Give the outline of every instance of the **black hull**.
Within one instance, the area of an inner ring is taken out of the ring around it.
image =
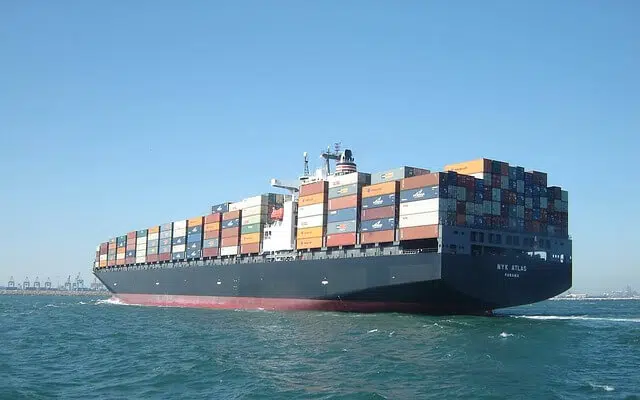
[[[244,263],[219,265],[180,266],[172,264],[165,264],[95,271],[96,275],[112,293],[127,303],[150,305],[235,309],[367,311],[382,311],[439,314],[477,314],[501,308],[533,303],[547,299],[563,292],[571,287],[571,263],[554,263],[527,257],[444,255],[436,253],[261,263]]]

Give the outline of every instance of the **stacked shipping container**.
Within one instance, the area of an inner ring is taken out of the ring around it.
[[[135,255],[136,259],[136,263],[144,263],[148,260],[146,259],[147,255],[147,241],[148,229],[138,230],[136,233],[136,251]]]
[[[147,247],[146,252],[147,262],[157,262],[159,259],[159,238],[160,226],[155,226],[148,229],[147,240]]]
[[[439,233],[440,213],[440,206],[441,198],[446,198],[446,174],[436,173],[431,173],[402,179],[400,186],[400,205],[399,216],[400,240],[409,240],[437,238]]]
[[[202,250],[202,256],[206,258],[215,257],[219,255],[220,241],[220,229],[222,214],[219,212],[215,212],[205,217],[204,224],[204,230]]]
[[[172,256],[172,235],[173,223],[167,223],[160,226],[159,236],[158,257],[158,261],[166,261],[171,260]]]
[[[203,233],[203,229],[204,217],[200,216],[200,217],[191,218],[187,222],[186,257],[188,259],[193,259],[200,258],[202,251]]]
[[[363,186],[370,184],[371,178],[370,174],[358,172],[348,174],[329,177],[328,184],[327,220],[326,239],[326,247],[346,246],[358,244],[358,234],[359,230],[361,195]]]
[[[323,247],[323,240],[326,232],[327,216],[327,199],[328,185],[327,181],[317,181],[317,182],[301,185],[300,190],[300,196],[298,200],[298,214],[296,240],[296,249],[315,249]]]
[[[171,255],[172,260],[184,260],[186,257],[187,224],[187,220],[181,220],[173,223],[172,236],[172,257]]]
[[[235,255],[239,254],[240,236],[241,210],[238,209],[234,211],[228,211],[222,214],[222,222],[221,237],[220,252],[222,256]]]

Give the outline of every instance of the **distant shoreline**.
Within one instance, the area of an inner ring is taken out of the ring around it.
[[[107,291],[78,291],[56,290],[25,290],[21,289],[11,290],[4,289],[0,291],[0,295],[12,295],[35,296],[109,296],[112,294]]]

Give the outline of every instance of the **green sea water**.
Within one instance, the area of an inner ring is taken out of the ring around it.
[[[640,301],[549,301],[534,305],[500,311],[496,317],[431,317],[394,314],[348,314],[317,312],[222,311],[118,305],[114,300],[74,297],[0,296],[0,398],[5,399],[446,399],[640,399]]]

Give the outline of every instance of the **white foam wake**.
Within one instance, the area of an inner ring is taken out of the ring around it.
[[[518,316],[511,316],[517,318],[523,318],[537,320],[573,320],[596,321],[623,322],[633,322],[640,323],[640,318],[623,318],[601,317],[575,316],[548,316],[538,315],[540,316],[532,315],[522,315]]]
[[[136,306],[140,306],[142,305],[126,303],[124,302],[120,299],[114,296],[108,299],[104,299],[96,300],[95,303],[97,305],[107,304],[112,305]]]

